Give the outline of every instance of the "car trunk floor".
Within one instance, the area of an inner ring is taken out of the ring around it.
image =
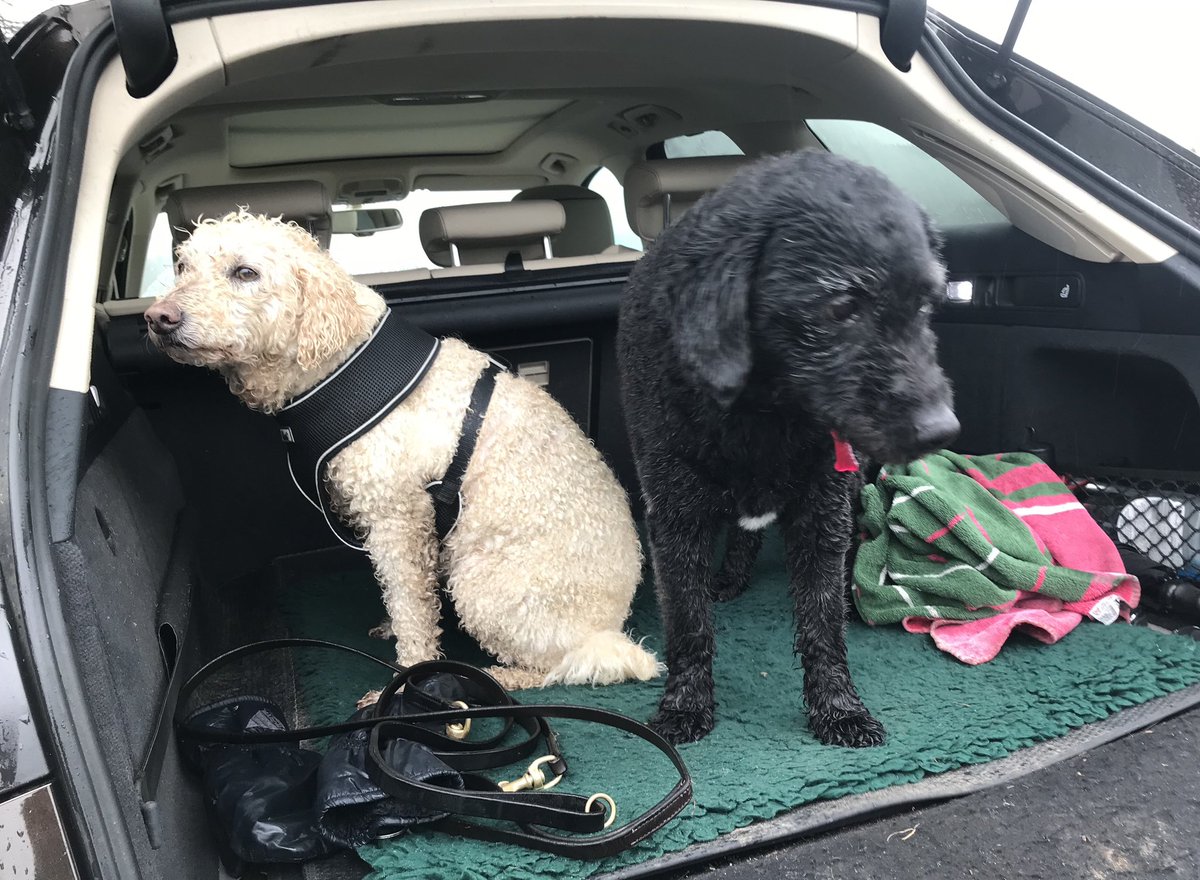
[[[1200,840],[1179,822],[1196,811],[1195,767],[1200,763],[1200,708],[1141,727],[1131,734],[1012,781],[955,800],[892,814],[887,818],[740,859],[660,874],[678,880],[702,875],[710,880],[739,880],[769,876],[778,880],[834,878],[841,880],[923,880],[930,877],[1080,880],[1111,877],[1152,878],[1195,878],[1200,872]]]
[[[717,728],[704,741],[680,749],[695,779],[696,801],[672,824],[625,855],[600,863],[579,862],[503,845],[466,841],[431,832],[417,832],[358,850],[378,879],[442,877],[449,866],[461,878],[631,876],[659,872],[828,830],[844,824],[989,787],[1137,729],[1200,700],[1200,650],[1193,640],[1126,625],[1084,624],[1054,646],[1014,638],[993,662],[971,668],[938,651],[929,639],[892,627],[871,628],[854,621],[848,631],[850,663],[863,700],[888,729],[888,741],[880,748],[858,750],[821,746],[808,730],[801,703],[801,671],[792,651],[792,621],[780,540],[772,535],[765,544],[749,591],[717,609]],[[392,646],[367,634],[384,616],[377,585],[362,561],[336,555],[292,558],[275,566],[279,582],[274,589],[284,627],[291,635],[332,640],[390,659]],[[572,770],[562,787],[578,795],[604,791],[616,798],[621,823],[651,807],[672,785],[672,768],[653,748],[621,733],[565,720],[556,724]],[[347,655],[305,650],[292,653],[298,717],[311,724],[343,721],[363,693],[384,683],[379,669]],[[662,687],[658,681],[601,688],[551,688],[519,692],[522,702],[573,702],[615,710],[643,720],[651,715]],[[628,628],[661,654],[661,639],[652,590],[640,591]],[[368,869],[355,858],[306,867],[306,878],[358,877]],[[449,628],[443,644],[448,657],[488,664],[471,640]],[[280,696],[267,680],[262,695]]]

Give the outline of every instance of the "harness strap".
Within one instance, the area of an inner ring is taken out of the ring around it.
[[[361,540],[334,514],[325,476],[326,465],[336,454],[380,422],[418,386],[439,352],[440,340],[389,310],[375,327],[370,337],[328,376],[312,388],[289,402],[276,416],[286,448],[293,481],[303,496],[324,515],[326,522],[340,541],[353,549],[362,550]]]
[[[503,369],[494,362],[490,362],[473,387],[471,399],[463,419],[458,444],[451,462],[444,476],[426,487],[433,499],[435,527],[439,542],[444,542],[455,526],[460,515],[462,502],[461,493],[462,483],[477,442],[478,438],[495,386],[496,377]]]

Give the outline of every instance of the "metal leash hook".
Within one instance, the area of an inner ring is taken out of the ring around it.
[[[446,735],[449,738],[457,741],[461,741],[466,739],[470,732],[472,719],[468,718],[458,722],[447,723],[445,727]],[[459,700],[449,704],[455,708],[468,709],[471,708],[466,702]]]
[[[532,789],[547,790],[554,787],[562,779],[562,775],[557,775],[547,783],[545,773],[541,770],[542,766],[558,759],[556,755],[547,755],[539,758],[530,764],[525,774],[513,781],[503,781],[497,784],[502,791],[510,793]]]

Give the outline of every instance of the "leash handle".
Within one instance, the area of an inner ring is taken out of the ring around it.
[[[631,718],[608,710],[564,704],[528,705],[517,703],[491,675],[476,667],[454,661],[440,660],[404,667],[350,647],[318,639],[282,638],[248,644],[224,653],[201,667],[180,689],[174,721],[178,735],[198,742],[248,745],[303,741],[370,727],[366,765],[368,776],[384,793],[429,811],[452,814],[431,826],[444,832],[486,841],[511,843],[575,859],[597,859],[614,855],[635,845],[674,819],[693,798],[691,775],[675,747],[653,729]],[[297,647],[337,650],[366,659],[395,673],[374,704],[383,709],[406,684],[419,682],[426,675],[453,674],[472,685],[471,698],[487,700],[487,705],[452,705],[424,692],[419,697],[440,708],[394,716],[374,715],[354,721],[291,730],[223,733],[195,725],[182,707],[212,673],[248,656],[272,650]],[[450,766],[459,771],[493,769],[528,756],[544,739],[549,753],[529,766],[531,777],[543,764],[560,779],[568,768],[547,717],[586,721],[618,729],[647,741],[667,757],[680,775],[677,783],[654,807],[613,831],[599,833],[614,823],[617,805],[612,797],[599,791],[589,797],[546,791],[557,779],[535,791],[524,791],[519,781],[506,790],[483,777],[463,772],[465,790],[438,786],[394,773],[383,754],[389,741],[402,738],[425,745]],[[475,718],[500,718],[506,721],[501,732],[485,740],[470,742],[450,734]],[[516,822],[520,830],[465,821],[462,816]],[[515,725],[524,729],[526,737],[512,746],[498,744]],[[446,736],[422,725],[445,725]]]
[[[617,803],[608,795],[598,792],[587,798],[539,793],[467,792],[442,788],[394,774],[385,762],[381,749],[388,730],[386,722],[373,728],[368,747],[368,775],[382,790],[401,799],[434,810],[456,815],[434,825],[444,831],[486,841],[505,842],[577,859],[592,860],[616,855],[644,840],[676,817],[693,798],[693,786],[689,771],[674,745],[649,727],[626,716],[606,710],[565,704],[513,705],[503,707],[487,706],[461,710],[460,718],[536,716],[594,722],[633,734],[651,744],[669,759],[679,775],[679,780],[659,802],[630,822],[607,833],[584,838],[552,833],[546,827],[575,832],[598,831],[612,824]],[[521,831],[464,821],[456,816],[511,820],[521,825]],[[444,716],[450,713],[430,713],[430,717]],[[603,800],[610,809],[598,806]]]

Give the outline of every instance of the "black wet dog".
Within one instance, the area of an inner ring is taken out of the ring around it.
[[[938,257],[939,239],[922,210],[878,172],[823,152],[801,152],[758,161],[702,200],[663,233],[632,273],[622,299],[618,343],[625,414],[645,499],[649,537],[665,629],[669,678],[653,725],[676,743],[700,739],[714,727],[712,593],[738,593],[759,546],[756,532],[777,519],[783,531],[795,607],[796,651],[803,656],[805,698],[813,732],[824,743],[863,747],[883,742],[884,731],[858,697],[848,669],[845,642],[845,559],[853,528],[852,496],[860,475],[836,467],[834,432],[867,455],[882,461],[907,461],[948,444],[958,433],[949,384],[938,365],[929,312],[944,296],[945,270]],[[712,568],[715,537],[723,526],[733,531],[727,565],[716,589]]]

